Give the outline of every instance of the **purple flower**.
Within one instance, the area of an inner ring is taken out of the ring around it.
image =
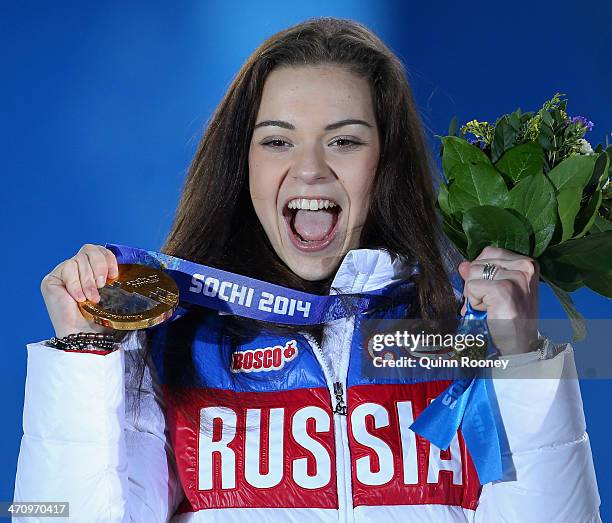
[[[573,124],[578,123],[585,127],[586,127],[587,131],[591,131],[594,125],[593,122],[592,122],[581,116],[574,116],[568,123]]]

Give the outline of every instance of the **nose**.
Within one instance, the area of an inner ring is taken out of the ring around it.
[[[321,144],[313,143],[313,144],[301,146],[294,156],[294,161],[290,172],[290,176],[304,183],[310,184],[324,181],[335,178],[333,172],[327,163],[325,157],[325,152]]]

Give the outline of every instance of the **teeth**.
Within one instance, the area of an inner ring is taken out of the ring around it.
[[[331,208],[335,207],[337,204],[331,200],[321,199],[312,199],[298,198],[289,201],[288,206],[289,209],[298,209],[314,211]]]

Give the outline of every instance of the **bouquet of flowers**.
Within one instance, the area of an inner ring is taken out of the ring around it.
[[[566,111],[567,100],[562,100],[564,93],[556,93],[539,111],[522,113],[520,108],[497,119],[494,124],[472,120],[457,130],[457,118],[452,118],[448,136],[440,136],[443,174],[436,205],[443,218],[442,226],[446,234],[466,259],[472,261],[485,246],[492,245],[531,257],[539,263],[541,280],[548,284],[562,304],[572,323],[575,341],[584,339],[586,332],[584,319],[576,309],[569,293],[585,286],[606,297],[612,297],[612,189],[610,181],[612,173],[612,145],[598,145],[594,150],[583,136],[594,127],[592,122],[581,116],[569,117]]]

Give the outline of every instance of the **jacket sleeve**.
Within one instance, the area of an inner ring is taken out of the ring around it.
[[[492,523],[514,521],[525,523],[546,521],[564,523],[601,523],[599,512],[600,500],[574,359],[574,351],[570,344],[557,345],[557,354],[549,359],[539,359],[539,352],[507,356],[510,361],[506,371],[495,371],[491,383],[501,417],[509,450],[503,454],[504,471],[508,470],[507,478],[483,485],[478,508],[470,519],[476,523]]]
[[[23,432],[18,459],[14,496],[14,502],[69,502],[70,522],[168,522],[184,495],[176,473],[174,455],[166,438],[163,405],[157,382],[152,376],[151,367],[146,365],[142,388],[140,410],[136,418],[136,390],[139,385],[138,358],[142,361],[143,342],[147,331],[133,331],[122,341],[119,349],[109,354],[69,352],[46,346],[45,340],[27,345],[27,369],[23,416]],[[65,518],[16,518],[12,521],[35,522],[66,521]]]

